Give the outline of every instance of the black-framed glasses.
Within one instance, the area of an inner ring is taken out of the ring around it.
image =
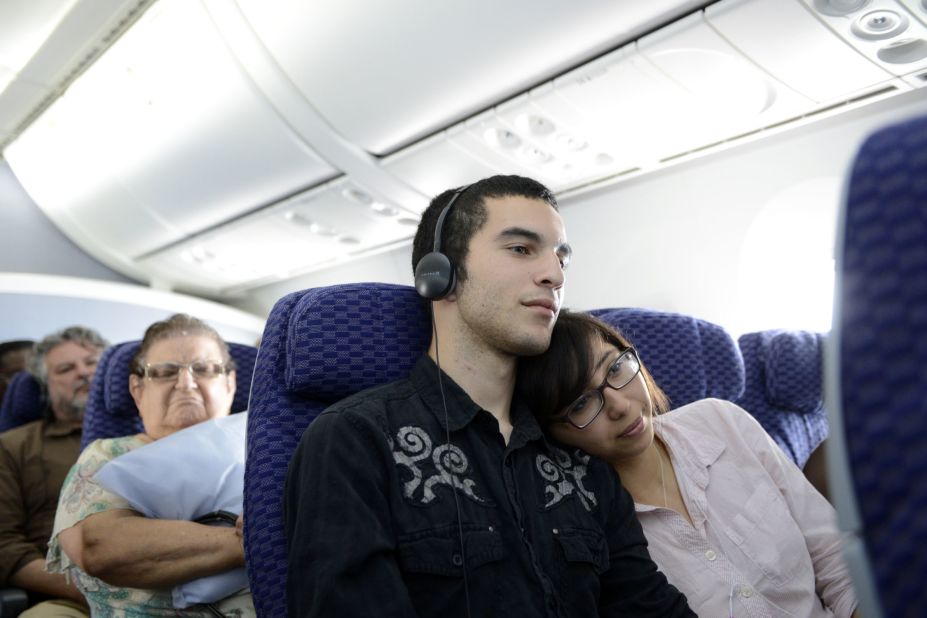
[[[181,370],[189,370],[194,379],[208,380],[226,374],[228,370],[224,362],[199,360],[188,363],[167,362],[150,364],[146,363],[143,367],[143,377],[155,381],[167,381],[176,380]]]
[[[583,429],[594,421],[604,407],[604,390],[606,386],[616,390],[620,390],[629,384],[640,373],[641,367],[639,357],[632,347],[618,352],[617,358],[608,367],[605,378],[598,387],[585,391],[572,403],[567,407],[565,416],[558,420],[562,422],[567,422],[579,429]]]

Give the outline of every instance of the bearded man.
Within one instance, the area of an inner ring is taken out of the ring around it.
[[[27,590],[31,603],[54,599],[62,613],[54,615],[87,616],[86,604],[79,590],[62,575],[47,573],[44,568],[48,539],[52,530],[60,490],[68,472],[78,457],[83,415],[93,377],[101,354],[107,343],[96,331],[80,326],[73,326],[47,336],[36,344],[31,371],[43,387],[46,405],[43,418],[0,434],[0,586],[15,586]]]

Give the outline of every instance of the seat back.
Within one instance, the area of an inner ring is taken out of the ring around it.
[[[41,418],[45,403],[42,387],[32,374],[27,371],[21,371],[14,374],[3,396],[2,404],[0,404],[0,432],[2,432]]]
[[[829,479],[841,527],[851,534],[845,549],[860,601],[860,612],[867,617],[920,615],[927,604],[927,528],[924,524],[927,507],[927,484],[922,480],[927,467],[927,116],[884,128],[868,138],[859,150],[851,171],[837,235],[837,270],[833,330],[826,347],[826,406],[830,414]]]
[[[637,349],[643,362],[656,382],[669,398],[671,409],[708,397],[733,401],[742,395],[744,388],[744,367],[740,352],[732,337],[721,326],[686,315],[638,308],[607,308],[590,312],[618,329]]]
[[[92,382],[84,419],[81,441],[81,450],[95,440],[130,435],[143,431],[141,419],[129,389],[130,362],[140,346],[141,341],[130,341],[111,346],[102,355]],[[236,364],[237,387],[232,406],[233,413],[247,409],[250,381],[254,368],[257,351],[256,347],[229,342],[229,351]]]
[[[304,430],[319,413],[331,404],[355,392],[406,377],[430,341],[430,319],[425,306],[412,287],[372,283],[360,283],[319,288],[293,293],[278,301],[268,318],[252,385],[244,493],[246,562],[254,603],[259,617],[286,618],[287,549],[282,514],[282,494],[289,460]]]
[[[822,360],[823,338],[822,334],[805,331],[767,330],[742,335],[738,340],[745,366],[745,392],[736,403],[752,414],[783,450],[799,467],[803,467],[811,454],[828,435],[828,425],[823,403]]]

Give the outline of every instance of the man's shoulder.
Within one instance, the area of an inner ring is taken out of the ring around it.
[[[333,404],[324,410],[322,415],[339,414],[352,414],[364,417],[375,416],[379,413],[385,413],[391,406],[418,396],[418,391],[408,377],[399,380],[370,388],[351,395]]]
[[[27,444],[43,434],[45,423],[43,420],[36,420],[19,426],[1,433],[0,434],[0,445],[4,449],[10,451],[20,450]]]

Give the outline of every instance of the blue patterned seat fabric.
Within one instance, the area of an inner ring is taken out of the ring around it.
[[[2,432],[41,418],[44,405],[43,401],[42,388],[36,379],[28,371],[21,371],[14,374],[4,394],[2,404],[0,404],[0,432]]]
[[[838,431],[828,450],[845,446],[851,480],[845,491],[854,495],[859,509],[863,551],[853,555],[868,557],[868,571],[875,586],[875,595],[885,616],[921,616],[927,604],[927,483],[923,480],[927,467],[927,116],[884,128],[868,138],[860,149],[851,172],[842,229],[838,239],[838,278],[833,349],[839,381],[834,402],[832,427]],[[838,502],[842,523],[852,516],[852,509]],[[861,603],[872,601],[862,580]],[[831,470],[831,485],[841,479],[841,469]],[[858,550],[861,544],[851,542],[851,549]]]
[[[140,341],[131,341],[114,345],[105,350],[100,360],[92,383],[84,418],[81,442],[81,450],[96,439],[124,436],[141,432],[143,428],[137,409],[128,387],[131,360],[140,345]],[[257,354],[256,347],[229,342],[230,354],[236,362],[237,386],[232,408],[235,413],[248,409],[249,379],[252,374]]]
[[[656,382],[669,398],[671,409],[708,397],[734,401],[742,395],[744,388],[744,367],[740,352],[732,337],[721,326],[689,316],[675,313],[635,308],[609,308],[590,312],[618,329],[634,346]]]
[[[743,396],[735,402],[748,411],[758,420],[784,451],[799,467],[804,467],[810,455],[828,435],[828,425],[822,397],[822,354],[823,338],[822,334],[805,331],[767,330],[742,335],[738,341],[743,356],[746,374],[746,386]]]
[[[426,308],[412,287],[373,283],[360,283],[319,288],[293,293],[279,300],[268,318],[252,385],[245,481],[245,549],[250,584],[259,617],[283,618],[287,615],[286,598],[287,553],[282,514],[282,492],[289,459],[307,425],[332,403],[351,394],[407,376],[430,340],[430,320]]]

